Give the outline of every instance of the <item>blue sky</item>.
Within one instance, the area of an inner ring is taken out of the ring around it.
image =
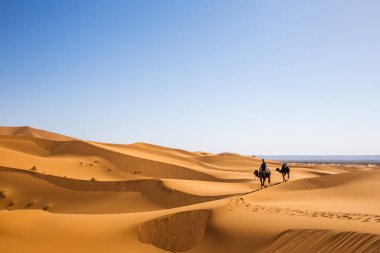
[[[0,124],[10,126],[28,125],[85,139],[109,142],[128,143],[140,141],[178,148],[216,152],[228,151],[246,154],[351,154],[380,154],[380,14],[380,2],[376,0],[296,1],[291,0],[245,1],[240,0],[180,1],[175,0],[93,1],[12,1],[0,0]]]

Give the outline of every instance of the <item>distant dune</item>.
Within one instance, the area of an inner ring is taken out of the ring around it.
[[[349,164],[380,164],[380,155],[327,155],[323,156],[317,155],[312,156],[302,155],[298,156],[294,155],[290,155],[288,156],[264,156],[265,158],[283,161],[289,162],[308,163],[326,163]]]
[[[144,252],[151,253],[168,252],[217,253],[290,252],[380,252],[380,171],[378,166],[357,165],[301,164],[291,164],[290,182],[283,183],[282,175],[274,170],[281,166],[281,162],[267,161],[272,173],[272,186],[260,190],[259,180],[253,176],[252,171],[260,166],[261,158],[227,152],[219,154],[181,150],[144,143],[137,143],[125,145],[86,141],[29,127],[0,127],[0,252]]]
[[[32,128],[27,126],[19,127],[1,127],[0,125],[0,135],[17,136],[28,136],[46,139],[51,140],[62,141],[75,140],[74,138],[59,134],[50,132],[43,130]]]

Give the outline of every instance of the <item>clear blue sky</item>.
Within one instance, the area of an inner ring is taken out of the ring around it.
[[[216,152],[228,151],[247,154],[380,154],[380,0],[297,1],[289,0],[244,1],[240,0],[188,0],[82,1],[72,0],[20,1],[0,0],[0,125],[14,126],[28,125],[85,139],[109,142],[128,143],[140,141],[178,148]]]

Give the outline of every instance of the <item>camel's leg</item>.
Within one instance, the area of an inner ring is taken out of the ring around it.
[[[269,186],[271,186],[271,182],[270,177],[269,175],[268,180]]]
[[[290,177],[290,172],[289,170],[287,174],[288,176],[288,182]]]

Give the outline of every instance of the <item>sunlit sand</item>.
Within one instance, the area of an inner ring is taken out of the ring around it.
[[[282,175],[274,170],[282,164],[275,161],[267,161],[272,173],[272,185],[260,190],[259,180],[253,176],[252,171],[260,166],[260,158],[229,153],[215,154],[204,152],[193,152],[142,143],[126,145],[102,143],[81,140],[27,127],[16,128],[2,127],[0,131],[0,252],[210,252],[379,252],[380,242],[380,172],[377,166],[291,164],[290,182],[283,183]]]

